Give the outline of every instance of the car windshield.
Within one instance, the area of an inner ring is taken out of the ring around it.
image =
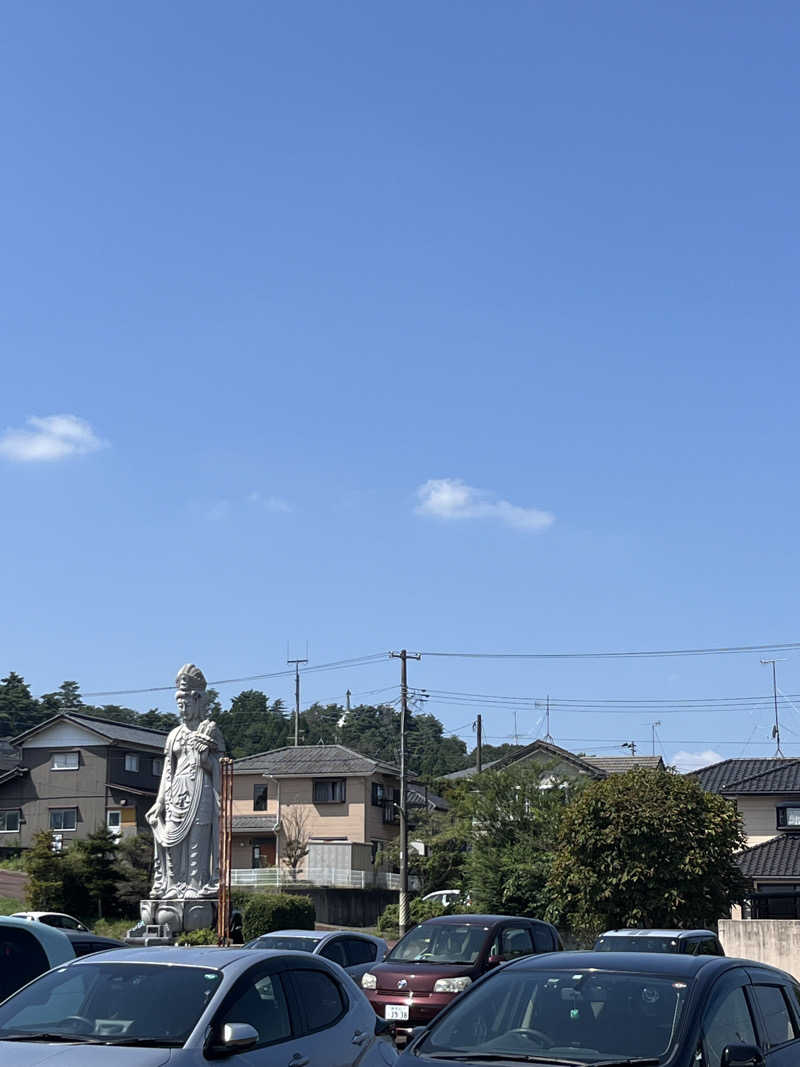
[[[296,936],[278,936],[266,935],[255,939],[248,943],[246,947],[251,948],[291,951],[300,951],[313,953],[319,942],[319,938]]]
[[[452,963],[472,964],[477,960],[486,939],[488,929],[485,925],[470,923],[432,923],[418,926],[407,934],[388,955],[385,959],[409,962]]]
[[[69,1036],[74,1039],[107,1043],[149,1043],[167,1046],[183,1045],[219,986],[223,975],[218,970],[176,965],[101,962],[56,968],[17,993],[0,1006],[0,1040],[12,1035],[43,1033]]]
[[[679,943],[676,938],[668,936],[615,936],[599,938],[594,947],[594,951],[619,952],[660,952],[673,953],[678,951]]]
[[[589,1064],[599,1061],[647,1058],[659,1059],[667,1055],[675,1044],[690,983],[664,976],[632,973],[605,973],[592,970],[574,972],[545,969],[533,971],[513,970],[498,973],[464,996],[428,1033],[416,1050],[418,1055],[435,1058],[438,1054],[466,1052],[500,1058],[524,1055],[527,1060],[565,1060]]]

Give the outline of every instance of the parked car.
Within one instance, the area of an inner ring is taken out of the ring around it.
[[[376,1013],[385,1019],[396,1023],[398,1036],[408,1035],[414,1027],[427,1024],[458,994],[487,971],[504,961],[531,954],[562,950],[562,945],[556,928],[540,920],[492,915],[448,915],[427,920],[408,932],[387,955],[383,963],[370,968],[362,975],[361,984]]]
[[[304,1064],[370,1067],[387,1067],[397,1058],[394,1048],[378,1034],[382,1027],[354,981],[336,965],[309,953],[254,952],[241,949],[159,947],[122,949],[80,958],[47,973],[0,1005],[0,1063],[5,1067],[26,1067],[56,1056],[60,1067],[85,1067],[89,1059],[111,1067],[115,1064],[155,1067],[167,1061],[185,1067],[238,1053],[235,1062],[243,1067],[300,1067]],[[104,1052],[92,1054],[85,1046],[100,1044]],[[47,1047],[59,1043],[58,1051]]]
[[[51,968],[74,958],[75,952],[71,943],[65,934],[44,924],[14,917],[0,917],[0,1001],[4,1000],[23,986]]]
[[[282,930],[268,933],[250,941],[243,947],[287,951],[301,951],[319,955],[340,965],[353,977],[359,978],[374,962],[382,962],[389,948],[383,939],[370,935],[347,931]]]
[[[58,929],[73,930],[84,932],[89,932],[88,927],[73,917],[63,913],[40,911],[25,911],[14,913],[10,917],[28,919],[26,920],[41,922]]]
[[[71,943],[76,957],[109,950],[113,948],[127,947],[123,941],[90,933],[85,933],[81,931],[64,930],[63,933]]]
[[[711,930],[647,929],[617,929],[607,931],[599,936],[594,945],[594,951],[616,952],[620,951],[684,953],[694,955],[710,955],[725,956],[724,951],[716,935]]]
[[[434,891],[425,895],[422,899],[426,901],[433,901],[438,903],[445,907],[447,907],[458,902],[461,895],[461,891],[457,889],[446,889],[444,890]]]
[[[775,968],[744,960],[679,954],[609,953],[601,960],[594,952],[568,952],[514,961],[494,971],[469,989],[408,1045],[396,1067],[408,1067],[450,1059],[467,1065],[520,1060],[531,1063],[586,1065],[602,1063],[607,1067],[669,1063],[671,1067],[794,1067],[800,1062],[800,992],[791,976]]]

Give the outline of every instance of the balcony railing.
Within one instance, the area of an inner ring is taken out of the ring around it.
[[[299,871],[295,878],[290,869],[279,867],[268,867],[252,869],[231,869],[231,885],[244,887],[249,886],[263,888],[280,888],[285,886],[300,885],[363,889],[376,888],[399,890],[400,875],[395,873],[351,870],[343,868],[317,867]],[[416,890],[420,888],[419,879],[415,876],[409,876],[409,889]]]

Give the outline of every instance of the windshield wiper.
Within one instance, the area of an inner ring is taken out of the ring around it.
[[[529,1054],[508,1052],[454,1052],[428,1053],[422,1052],[421,1055],[426,1055],[433,1059],[469,1062],[479,1061],[484,1062],[510,1062],[539,1063],[564,1067],[597,1067],[594,1063],[585,1061],[537,1056]],[[638,1061],[630,1061],[634,1064]]]
[[[638,1057],[628,1058],[624,1058],[604,1059],[593,1061],[586,1067],[654,1067],[661,1062],[659,1058]]]
[[[184,1046],[182,1041],[151,1037],[130,1037],[120,1036],[118,1037],[110,1037],[102,1039],[102,1044],[115,1046],[120,1045],[146,1047],[154,1047],[177,1048]]]
[[[104,1044],[103,1040],[93,1036],[48,1032],[31,1031],[14,1033],[9,1035],[0,1035],[0,1041],[41,1041],[75,1043]]]

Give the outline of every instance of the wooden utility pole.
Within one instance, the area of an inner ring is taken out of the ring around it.
[[[479,774],[482,772],[482,718],[480,712],[476,719],[476,773]]]
[[[294,745],[296,748],[299,744],[299,725],[300,703],[300,678],[299,665],[309,663],[308,658],[302,659],[289,659],[287,656],[287,664],[294,664],[296,669],[295,686],[295,704],[294,727]]]
[[[392,652],[389,657],[401,659],[401,707],[400,730],[400,804],[398,805],[400,818],[400,882],[398,916],[399,936],[404,936],[408,926],[408,829],[407,808],[408,790],[406,758],[406,721],[408,706],[407,659],[421,660],[421,654],[410,654],[404,649],[398,653]]]
[[[219,880],[217,926],[218,944],[224,947],[230,943],[231,895],[231,866],[233,783],[233,761],[223,756],[220,760],[220,799],[219,822]]]

